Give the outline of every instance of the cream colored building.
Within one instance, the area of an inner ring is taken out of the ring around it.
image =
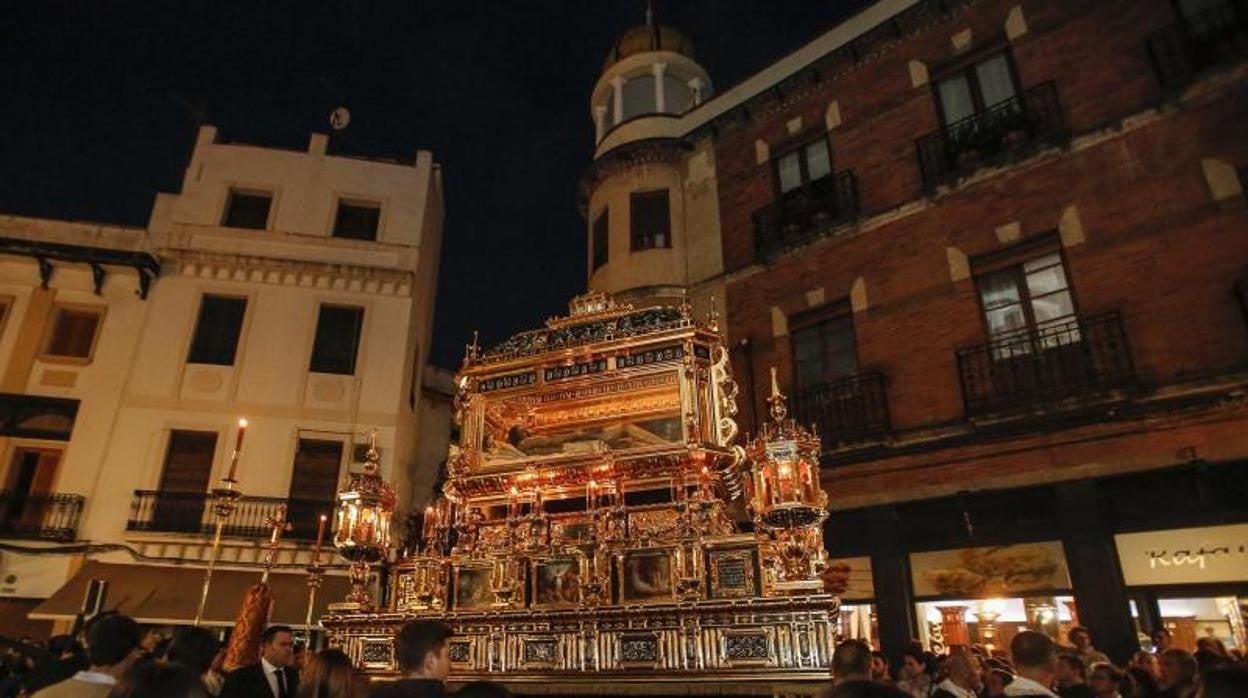
[[[297,572],[308,563],[319,513],[331,513],[333,494],[375,431],[385,478],[395,485],[402,505],[427,498],[438,464],[420,461],[420,434],[450,431],[446,410],[432,409],[421,388],[434,307],[443,213],[440,169],[427,151],[399,163],[328,154],[326,136],[313,133],[307,151],[287,151],[221,141],[212,126],[200,130],[179,194],[158,194],[147,229],[0,217],[1,401],[20,405],[41,395],[65,401],[47,403],[46,410],[77,413],[41,419],[55,427],[72,423],[71,437],[4,425],[5,491],[67,495],[0,520],[0,597],[45,599],[80,572],[31,617],[63,620],[68,603],[77,606],[87,576],[113,579],[107,602],[150,622],[184,622],[197,601],[211,518],[206,494],[228,471],[241,416],[248,420],[237,477],[245,497],[229,523],[210,621],[227,623],[238,604],[238,590],[255,581],[265,531],[265,519],[286,503],[293,526],[277,557],[278,571]],[[282,574],[278,612],[302,618],[303,577]],[[41,527],[57,506],[73,515],[74,531],[53,541]],[[62,259],[52,258],[48,246],[67,252]],[[323,596],[332,596],[342,585],[328,584]]]

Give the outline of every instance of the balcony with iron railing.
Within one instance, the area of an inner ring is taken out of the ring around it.
[[[1248,0],[1226,0],[1208,6],[1200,12],[1183,16],[1178,22],[1152,33],[1147,40],[1147,48],[1159,81],[1164,88],[1176,88],[1188,84],[1201,72],[1218,65],[1228,64],[1248,57]]]
[[[971,416],[1010,411],[1019,408],[1035,408],[1046,404],[1096,396],[1127,387],[1134,382],[1135,372],[1121,318],[1116,311],[1095,316],[1081,317],[1037,329],[1010,334],[987,343],[957,350],[957,361],[966,412]]]
[[[925,189],[930,192],[940,185],[950,183],[983,167],[1003,165],[1026,157],[1042,147],[1056,145],[1067,141],[1067,131],[1054,82],[1050,81],[1033,86],[1009,99],[939,129],[916,140],[917,153]]]
[[[138,532],[182,534],[201,536],[212,535],[216,521],[212,510],[213,497],[210,493],[135,490],[126,531]],[[284,536],[287,540],[305,541],[315,540],[320,514],[333,515],[335,504],[331,501],[306,499],[244,496],[237,500],[237,507],[227,520],[222,535],[234,537],[259,538],[267,537],[271,531],[271,522],[282,505],[287,506],[286,519],[293,527]]]
[[[753,213],[756,249],[760,258],[767,259],[782,251],[802,245],[829,234],[832,230],[855,219],[859,211],[856,179],[852,171],[844,170],[810,182],[808,187],[794,190],[783,195],[772,203],[759,209]]]
[[[68,542],[76,539],[78,526],[85,503],[84,496],[74,494],[33,492],[35,493],[1,490],[0,495],[0,538],[30,539]]]
[[[795,392],[792,398],[794,417],[799,423],[814,427],[820,437],[825,452],[886,434],[891,429],[884,376],[877,371],[867,371],[835,380],[806,387]]]

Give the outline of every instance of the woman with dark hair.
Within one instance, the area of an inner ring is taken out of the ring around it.
[[[983,687],[983,695],[987,698],[999,698],[1005,696],[1005,689],[1014,680],[1014,675],[1010,672],[1001,668],[990,668],[985,670],[982,676]]]
[[[916,641],[902,653],[901,678],[895,685],[914,698],[926,698],[930,693],[933,683],[932,677],[934,673],[932,656],[927,653]]]
[[[194,670],[179,664],[156,661],[151,661],[137,666],[121,678],[108,694],[108,698],[209,698],[200,677]]]
[[[357,698],[363,694],[363,686],[349,657],[339,649],[327,649],[311,655],[307,660],[294,698]]]

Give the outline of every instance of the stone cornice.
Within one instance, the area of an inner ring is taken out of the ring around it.
[[[415,274],[404,270],[309,261],[297,261],[247,255],[214,253],[177,249],[161,249],[158,254],[168,271],[182,276],[216,280],[266,284],[388,296],[410,297]]]

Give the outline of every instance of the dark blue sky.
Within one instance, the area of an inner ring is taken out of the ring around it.
[[[567,298],[584,290],[585,234],[575,203],[575,187],[593,149],[587,99],[608,50],[620,33],[643,20],[642,0],[460,0],[453,2],[356,0],[242,1],[41,0],[7,5],[0,36],[0,213],[145,225],[155,191],[177,191],[199,119],[219,126],[224,134],[264,143],[304,146],[310,130],[325,130],[329,110],[342,103],[352,111],[343,146],[362,153],[402,154],[428,148],[443,167],[447,214],[431,360],[454,369],[473,328],[481,328],[483,343],[491,344],[565,310]],[[864,2],[842,0],[659,0],[658,19],[687,33],[720,92],[817,35]]]

